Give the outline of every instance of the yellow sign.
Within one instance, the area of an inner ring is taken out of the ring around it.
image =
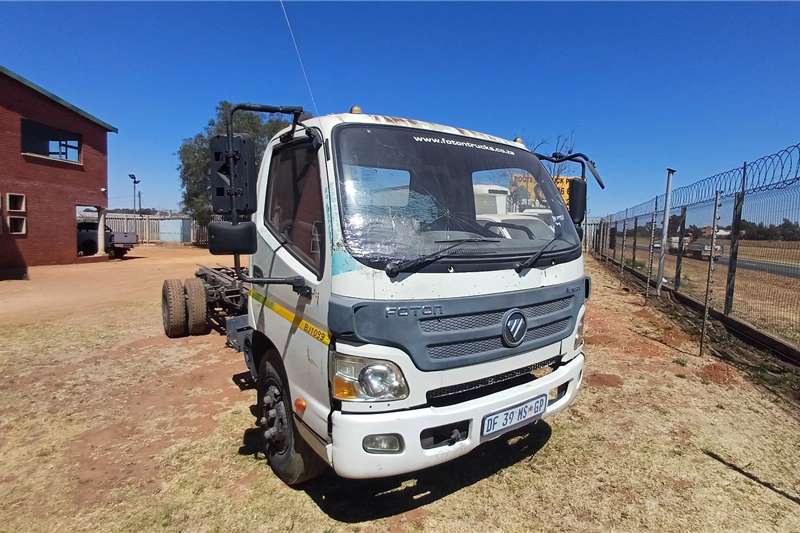
[[[572,179],[576,179],[576,177],[566,176],[557,176],[553,178],[553,179],[556,186],[560,192],[565,203],[567,207],[569,207],[570,193],[570,183]]]

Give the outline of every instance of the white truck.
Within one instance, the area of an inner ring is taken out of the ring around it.
[[[201,267],[194,279],[165,281],[162,303],[165,332],[171,337],[208,332],[208,321],[226,328],[230,345],[241,350],[257,391],[256,424],[263,429],[266,455],[275,474],[292,486],[312,478],[329,466],[346,478],[372,478],[412,472],[462,456],[481,444],[564,409],[577,396],[584,366],[583,319],[590,288],[581,253],[580,225],[585,213],[586,179],[576,181],[570,213],[538,157],[521,143],[459,128],[354,111],[300,120],[302,108],[239,104],[229,111],[227,136],[212,141],[212,206],[230,220],[209,224],[209,247],[212,254],[234,254],[234,268]],[[551,231],[531,239],[503,239],[476,220],[475,183],[507,187],[510,173],[533,175],[555,222]],[[269,142],[257,173],[252,142],[231,132],[231,116],[240,109],[293,115],[292,125]],[[249,267],[240,266],[239,254],[249,255]]]

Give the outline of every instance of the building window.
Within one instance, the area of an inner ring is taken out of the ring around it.
[[[23,216],[7,216],[7,222],[10,234],[15,235],[25,235],[27,232],[27,217]]]
[[[8,229],[10,235],[25,235],[27,232],[27,218],[26,213],[27,209],[26,200],[26,195],[18,193],[7,193],[5,198],[6,202],[6,222]]]
[[[82,145],[81,138],[79,134],[50,127],[28,119],[21,119],[21,125],[22,141],[21,152],[72,162],[80,162]]]
[[[7,207],[7,211],[12,212],[21,212],[26,211],[26,197],[24,194],[12,193],[7,193],[6,203]]]

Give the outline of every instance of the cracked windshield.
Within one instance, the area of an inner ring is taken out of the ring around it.
[[[336,133],[339,190],[344,239],[352,255],[364,263],[380,268],[388,261],[413,259],[439,250],[463,239],[476,240],[447,252],[459,261],[513,260],[530,256],[556,237],[560,242],[547,248],[553,258],[578,246],[579,239],[558,191],[541,163],[528,151],[515,147],[472,138],[407,128],[357,125],[342,127]]]

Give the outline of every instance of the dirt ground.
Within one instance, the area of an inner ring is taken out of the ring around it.
[[[583,390],[571,409],[530,428],[484,445],[468,456],[412,476],[365,482],[342,480],[330,473],[298,490],[286,487],[272,475],[263,458],[254,456],[253,391],[241,391],[231,378],[245,370],[240,355],[226,349],[220,335],[171,340],[162,335],[159,292],[163,278],[191,276],[196,263],[219,262],[200,250],[139,247],[129,260],[84,265],[31,268],[29,281],[0,281],[0,531],[322,531],[585,530],[800,530],[800,471],[796,465],[800,440],[800,418],[794,409],[719,360],[697,357],[697,341],[625,289],[591,259],[586,259],[595,284],[587,322],[588,364]]]

